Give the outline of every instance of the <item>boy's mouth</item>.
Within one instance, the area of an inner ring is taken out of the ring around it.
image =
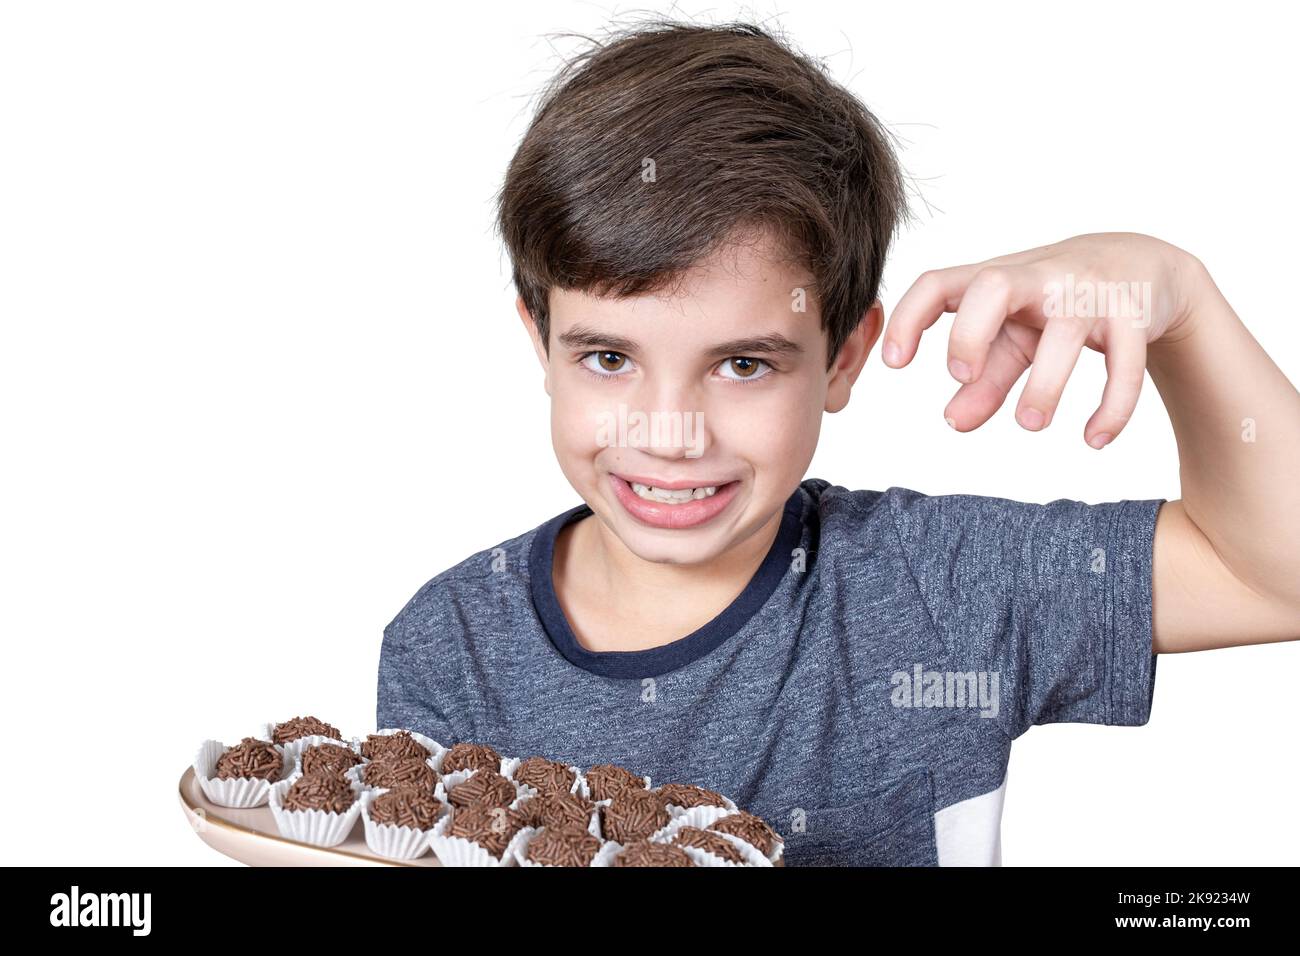
[[[717,485],[709,486],[677,489],[673,490],[661,487],[650,486],[637,482],[630,482],[631,489],[640,497],[644,499],[669,504],[680,504],[690,500],[698,500],[711,496],[717,492]]]
[[[694,527],[711,520],[724,510],[734,497],[741,482],[735,480],[725,481],[717,480],[709,484],[685,485],[681,482],[657,482],[653,478],[641,476],[622,476],[610,474],[615,496],[630,515],[641,522],[655,527],[675,529]]]

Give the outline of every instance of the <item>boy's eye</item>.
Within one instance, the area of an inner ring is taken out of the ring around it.
[[[763,377],[771,371],[771,366],[761,360],[749,357],[738,356],[725,360],[719,368],[725,378],[736,380],[755,380]]]
[[[621,353],[610,351],[599,351],[586,354],[579,362],[595,373],[608,375],[621,374],[630,370],[630,362],[626,356]]]

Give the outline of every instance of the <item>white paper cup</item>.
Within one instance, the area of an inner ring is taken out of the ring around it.
[[[517,780],[514,775],[522,761],[518,758],[503,759],[502,766],[502,774],[517,782],[522,791],[531,797],[540,795],[541,791],[530,785]],[[568,765],[567,769],[575,773],[574,781],[568,792],[590,800],[590,792],[581,769],[575,765]]]
[[[381,787],[367,783],[364,778],[365,769],[373,761],[363,758],[363,762],[346,770],[343,775],[366,792],[380,793],[390,788]],[[433,757],[424,762],[432,768],[433,764]],[[438,779],[435,768],[435,781]],[[299,761],[299,774],[300,772],[301,761]]]
[[[719,793],[724,802],[724,807],[714,807],[710,805],[695,807],[687,807],[672,803],[666,803],[666,807],[670,815],[674,817],[682,815],[691,810],[711,809],[718,811],[719,816],[738,811],[738,806],[729,798]]]
[[[319,810],[287,810],[282,805],[284,796],[295,781],[286,780],[275,784],[270,789],[269,802],[273,817],[282,836],[296,841],[324,847],[337,846],[347,838],[361,812],[362,806],[360,799],[362,791],[352,782],[351,787],[357,798],[344,813]]]
[[[250,808],[260,806],[267,802],[271,785],[292,776],[296,762],[287,755],[283,746],[271,744],[282,756],[283,766],[280,776],[269,780],[256,777],[220,779],[215,776],[217,762],[227,748],[220,740],[204,740],[199,747],[193,762],[193,767],[201,788],[209,801],[217,805],[234,808]]]
[[[496,770],[504,776],[510,777],[514,769],[521,761],[517,758],[510,758],[502,756]],[[443,760],[451,748],[449,747],[442,747],[436,757],[435,768],[441,776],[443,773],[442,766]],[[471,771],[465,770],[459,770],[452,773],[468,773]]]
[[[299,741],[294,741],[285,745],[286,754],[292,754],[294,761],[294,768],[290,778],[295,779],[303,773],[303,758],[306,750],[321,744],[332,744],[345,747],[360,758],[360,762],[344,771],[345,776],[349,770],[364,766],[369,761],[365,758],[361,757],[359,743],[354,737],[351,741],[342,741],[326,738],[311,737],[300,739],[304,742],[298,747]]]
[[[714,814],[702,813],[692,816],[695,811],[715,810],[719,808],[706,808],[700,807],[692,810],[673,821],[682,825],[692,825],[704,829],[710,829],[711,825],[726,816],[732,815],[727,813]],[[718,833],[722,836],[727,837],[734,843],[739,843],[752,850],[761,858],[766,859],[769,865],[774,865],[782,857],[784,846],[784,839],[777,833],[775,844],[770,854],[764,855],[761,850],[739,837],[726,833]],[[709,832],[719,832],[714,829]]]
[[[351,746],[347,740],[326,735],[315,734],[300,737],[282,744],[286,751],[297,757],[306,748],[315,744],[327,742],[347,746]],[[279,722],[267,722],[261,724],[258,732],[259,738],[269,741],[273,741],[274,731]]]
[[[526,827],[517,835],[510,848],[516,864],[522,867],[535,867],[558,868],[548,864],[539,863],[526,859],[526,853],[528,845],[534,837],[542,828]],[[608,866],[611,859],[623,848],[618,844],[610,840],[602,843],[589,865],[591,867]]]
[[[431,763],[436,759],[440,761],[441,755],[447,749],[437,741],[418,732],[407,730],[411,737],[431,751],[430,761]],[[401,732],[403,728],[389,728],[375,731],[375,735],[387,736]],[[362,746],[370,735],[360,738],[356,738],[357,752],[362,753]],[[436,770],[438,765],[434,764]]]
[[[388,790],[380,788],[361,792],[361,813],[367,846],[375,853],[390,859],[405,860],[414,859],[429,851],[429,840],[434,828],[423,830],[414,827],[377,823],[370,817],[370,808],[373,801]],[[445,810],[434,825],[446,818],[450,809],[444,805]]]
[[[452,789],[480,771],[477,770],[462,770],[444,776],[440,776],[434,794],[442,802],[452,805],[449,794]],[[528,791],[532,788],[527,788],[507,776],[506,778],[515,788],[516,795],[509,805],[509,809],[516,809],[522,800],[530,797]]]
[[[734,835],[710,831],[734,846],[743,858],[744,862],[736,863],[725,859],[700,848],[676,844],[672,842],[678,830],[690,825],[707,831],[707,826],[701,826],[699,822],[693,822],[685,816],[679,816],[671,821],[669,825],[655,835],[651,840],[677,846],[686,852],[699,866],[720,867],[773,867],[774,861],[766,857],[753,845]]]
[[[524,827],[512,837],[500,858],[493,856],[489,850],[465,838],[446,835],[456,810],[453,806],[450,811],[438,820],[428,839],[429,847],[443,865],[449,867],[495,867],[515,865],[516,859],[514,848],[531,828]]]

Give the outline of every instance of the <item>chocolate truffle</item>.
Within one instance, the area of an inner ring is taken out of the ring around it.
[[[391,734],[370,734],[362,745],[362,755],[368,759],[375,759],[381,756],[418,757],[422,760],[428,759],[433,754],[428,748],[413,737],[408,731],[401,730]]]
[[[543,827],[529,840],[524,857],[533,863],[565,867],[585,867],[590,865],[600,848],[601,842],[587,831],[574,827]]]
[[[736,846],[719,834],[691,826],[683,826],[672,838],[672,844],[700,849],[731,863],[740,864],[745,862],[744,856]]]
[[[644,778],[639,777],[622,767],[614,764],[603,764],[592,767],[585,775],[593,799],[598,800],[609,799],[625,789],[645,789]]]
[[[362,757],[350,748],[339,744],[325,743],[307,747],[301,754],[301,766],[304,773],[329,772],[340,774],[362,762]]]
[[[586,829],[589,825],[595,804],[577,794],[554,792],[533,797],[522,801],[518,809],[529,825],[535,827],[559,827],[568,826]]]
[[[517,781],[533,788],[543,794],[553,792],[570,793],[577,776],[571,768],[561,763],[539,756],[524,759],[516,769],[513,775]]]
[[[644,790],[625,789],[614,796],[609,805],[603,808],[603,825],[605,837],[625,845],[635,841],[647,838],[669,823],[669,816],[662,799],[658,794]]]
[[[726,803],[721,794],[696,785],[675,783],[670,783],[660,787],[656,790],[663,798],[666,804],[671,804],[685,808],[704,806],[726,807]]]
[[[426,760],[418,757],[404,757],[383,755],[366,764],[362,771],[362,779],[368,785],[375,787],[394,789],[402,787],[424,789],[432,793],[437,783],[437,774]]]
[[[524,826],[524,822],[516,812],[500,807],[478,804],[454,809],[445,835],[469,840],[482,847],[495,857],[500,858],[516,833]]]
[[[440,770],[444,776],[458,771],[474,769],[495,772],[500,770],[501,758],[498,752],[488,745],[464,742],[455,744],[444,755]]]
[[[653,843],[647,840],[642,840],[630,844],[616,856],[611,865],[618,867],[687,867],[695,865],[688,855],[680,847],[659,843]]]
[[[495,771],[479,770],[462,782],[451,787],[448,791],[447,797],[452,806],[463,807],[478,804],[505,807],[512,803],[519,795],[514,783]]]
[[[379,824],[408,827],[420,830],[430,830],[446,810],[445,805],[435,798],[431,791],[413,788],[398,788],[386,792],[374,798],[367,811],[372,821]]]
[[[770,856],[780,838],[768,824],[758,817],[745,811],[739,811],[721,818],[710,825],[708,829],[732,835],[741,838],[755,847],[765,856]]]
[[[337,728],[312,716],[294,718],[274,725],[272,732],[272,739],[274,743],[284,744],[303,737],[314,735],[320,735],[336,739],[342,739],[342,734]]]
[[[356,801],[356,795],[346,778],[331,773],[303,774],[289,787],[281,802],[284,809],[293,811],[316,810],[338,813],[345,813]]]
[[[244,737],[239,744],[225,749],[216,762],[215,775],[216,779],[259,778],[275,781],[280,778],[284,769],[284,760],[282,754],[272,743],[252,737]]]

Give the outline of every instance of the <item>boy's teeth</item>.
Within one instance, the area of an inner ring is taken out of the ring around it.
[[[672,490],[657,488],[634,482],[630,482],[632,489],[639,497],[660,503],[677,504],[709,497],[716,493],[717,487],[713,486]]]

